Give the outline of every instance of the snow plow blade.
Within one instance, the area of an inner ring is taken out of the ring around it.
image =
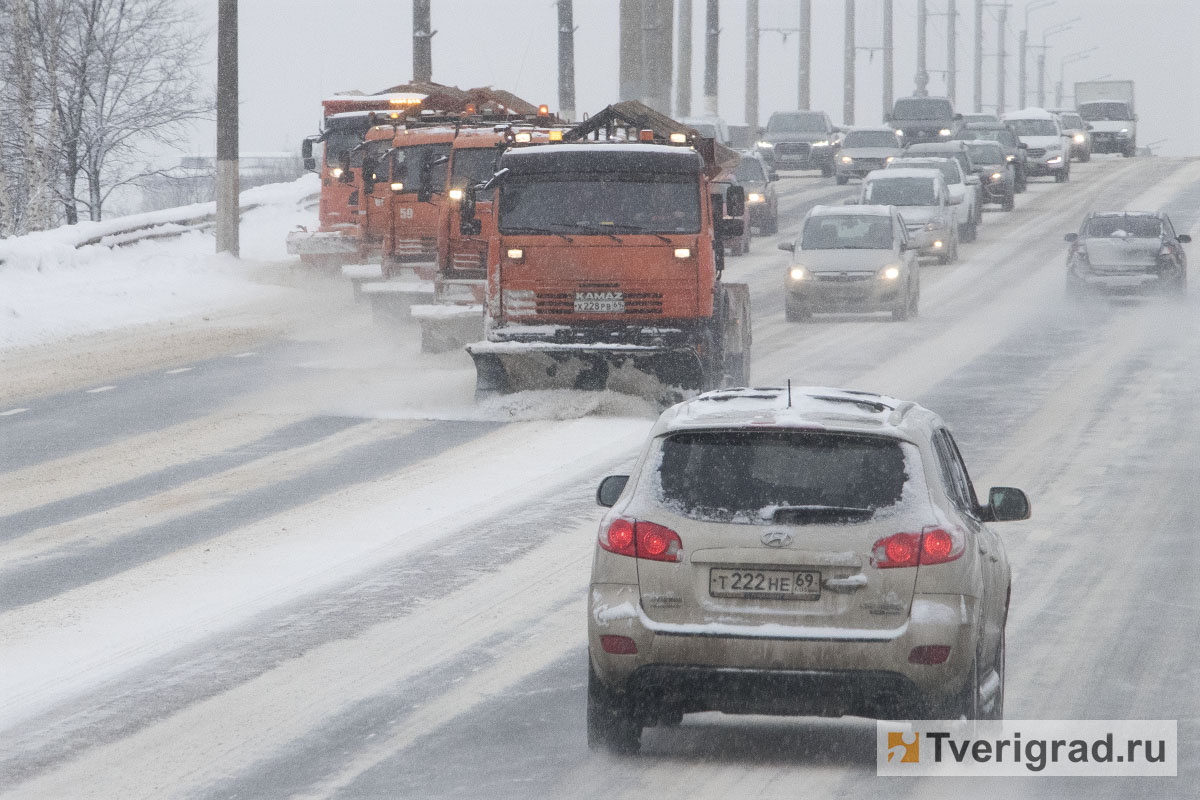
[[[690,348],[666,348],[631,345],[588,345],[484,341],[466,346],[473,359],[477,373],[476,398],[481,399],[490,395],[532,390],[571,389],[590,391],[609,390],[664,402],[672,402],[703,389],[704,369],[697,352]]]

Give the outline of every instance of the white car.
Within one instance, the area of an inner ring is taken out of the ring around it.
[[[1042,108],[1029,108],[1004,114],[1003,121],[1011,127],[1021,142],[1027,145],[1025,176],[1039,176],[1052,175],[1058,183],[1067,182],[1070,176],[1071,139],[1063,131],[1059,118],[1054,114]]]
[[[1030,501],[1018,488],[993,488],[981,506],[953,438],[938,416],[914,403],[866,392],[791,387],[716,390],[665,410],[655,425],[631,475],[606,477],[596,494],[599,505],[611,507],[599,526],[589,593],[587,731],[589,746],[627,752],[638,749],[643,726],[678,723],[685,713],[717,710],[724,713],[950,719],[1003,718],[1006,630],[1011,578],[1003,540],[985,523],[1028,518]]]
[[[959,238],[963,242],[973,242],[977,237],[978,221],[982,216],[979,204],[979,191],[980,179],[978,175],[964,173],[957,159],[938,157],[920,157],[902,156],[891,160],[885,169],[920,168],[935,168],[940,170],[952,200],[956,202],[955,209]]]
[[[857,202],[864,205],[896,206],[904,220],[911,245],[916,247],[920,255],[937,257],[942,264],[957,262],[959,237],[955,206],[964,202],[951,197],[939,169],[920,169],[908,168],[879,170],[869,173],[864,179]]]

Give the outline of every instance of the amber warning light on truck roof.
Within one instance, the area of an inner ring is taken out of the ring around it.
[[[543,104],[538,106],[538,116],[549,116],[549,108],[547,104]]]
[[[560,130],[553,130],[549,132],[548,137],[550,142],[559,142],[563,141],[563,132]]]
[[[389,105],[396,106],[409,106],[418,105],[422,102],[422,98],[418,97],[393,97],[388,99]]]

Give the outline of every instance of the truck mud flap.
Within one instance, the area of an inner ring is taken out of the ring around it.
[[[611,391],[638,396],[664,403],[674,402],[703,389],[704,371],[699,357],[694,350],[548,348],[509,346],[489,347],[485,344],[466,347],[475,362],[477,374],[476,399],[500,393],[535,390],[568,389],[591,391]]]

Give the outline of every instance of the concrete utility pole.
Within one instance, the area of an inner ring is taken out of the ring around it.
[[[1005,111],[1005,93],[1007,73],[1006,54],[1006,27],[1008,3],[999,4],[997,62],[997,116]]]
[[[855,0],[845,0],[844,69],[844,93],[843,124],[852,126],[855,122],[855,85],[856,81],[855,70],[856,55],[855,22]]]
[[[947,48],[946,83],[947,95],[953,104],[957,104],[957,68],[956,64],[957,46],[957,14],[955,0],[948,0],[947,7]]]
[[[575,29],[573,23],[573,0],[558,0],[558,96],[559,116],[568,121],[572,121],[576,118],[573,38]]]
[[[641,100],[644,95],[642,65],[642,0],[619,0],[619,85],[618,93],[620,101]]]
[[[240,255],[239,229],[240,225],[239,200],[238,49],[237,0],[218,0],[217,69],[217,146],[216,176],[216,251],[229,253],[236,257]]]
[[[758,130],[759,76],[759,0],[747,0],[746,9],[746,22],[745,121],[751,131]]]
[[[811,0],[801,0],[800,4],[799,37],[798,103],[797,107],[801,110],[809,110],[811,102]]]
[[[418,82],[430,82],[432,78],[432,65],[431,40],[434,33],[431,29],[431,0],[413,0],[413,81]]]
[[[692,25],[692,0],[679,0],[678,15],[678,42],[675,113],[677,118],[689,117],[691,113]]]
[[[641,37],[642,81],[642,102],[661,113],[669,114],[671,101],[671,77],[673,0],[641,0],[642,33]]]
[[[984,0],[975,0],[974,57],[974,111],[978,113],[982,112],[983,53],[983,8]]]
[[[1027,104],[1027,59],[1029,18],[1032,11],[1055,4],[1056,0],[1038,0],[1027,4],[1024,10],[1024,25],[1019,35],[1019,42],[1018,91],[1018,108],[1025,108]]]
[[[1046,49],[1044,45],[1039,52],[1037,60],[1037,80],[1038,84],[1037,95],[1037,104],[1039,108],[1045,108],[1045,71]]]
[[[927,26],[928,16],[926,4],[926,0],[918,0],[917,21],[917,68],[915,76],[914,96],[928,96],[927,86],[929,81],[927,67]]]
[[[718,116],[718,48],[720,31],[719,20],[719,0],[707,0],[706,15],[706,44],[704,89],[705,95],[705,112],[711,116]]]
[[[883,7],[883,64],[882,91],[883,119],[887,119],[890,115],[893,107],[894,81],[894,40],[893,17],[893,0],[884,0]]]

